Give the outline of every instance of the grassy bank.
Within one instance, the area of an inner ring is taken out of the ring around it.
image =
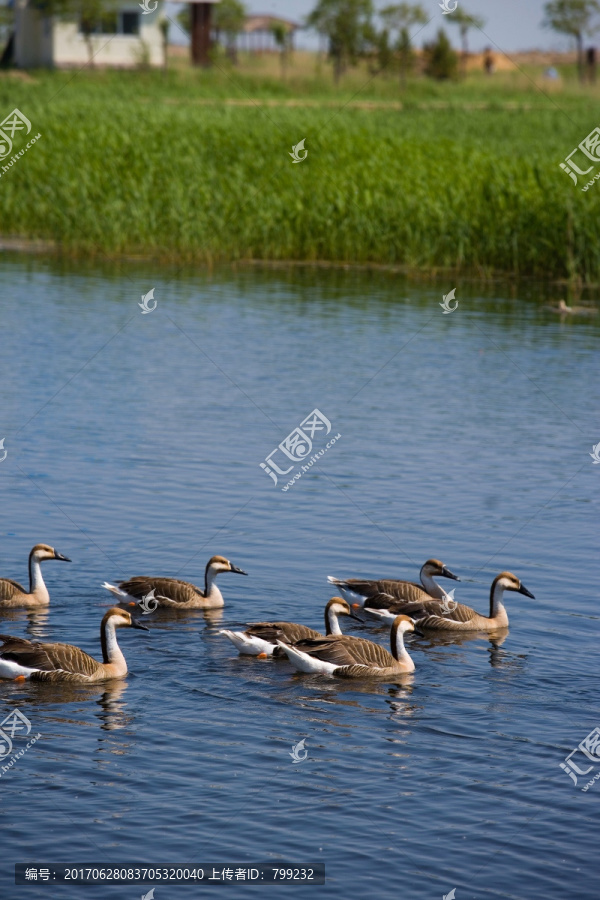
[[[208,74],[189,71],[98,73],[33,73],[32,79],[0,78],[0,97],[3,116],[16,106],[28,116],[41,139],[0,178],[0,234],[57,241],[66,252],[146,255],[165,259],[202,262],[242,258],[324,260],[389,263],[427,269],[438,268],[600,281],[599,184],[582,194],[557,165],[599,122],[598,97],[567,90],[548,97],[528,87],[522,74],[490,83],[475,77],[460,85],[434,85],[422,79],[401,95],[396,85],[373,80],[358,94],[350,81],[334,94],[325,76],[303,85],[222,72]],[[308,159],[295,166],[287,153],[305,137]],[[330,102],[351,104],[340,110]]]

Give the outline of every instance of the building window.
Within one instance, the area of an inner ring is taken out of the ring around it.
[[[82,17],[79,23],[79,32],[82,34],[89,34],[108,35],[112,34],[131,35],[138,35],[140,28],[140,14],[132,11],[106,11],[100,18],[96,18],[92,21],[88,18]]]
[[[139,35],[139,14],[136,12],[123,12],[120,14],[121,22],[121,28],[120,33],[130,35]]]

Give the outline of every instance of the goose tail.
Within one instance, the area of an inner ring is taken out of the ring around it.
[[[338,666],[311,656],[291,646],[278,641],[278,647],[287,655],[290,662],[297,671],[309,674],[331,674]]]
[[[128,597],[128,594],[123,591],[118,587],[107,582],[102,583],[102,587],[106,589],[112,593],[119,598],[123,598]]]

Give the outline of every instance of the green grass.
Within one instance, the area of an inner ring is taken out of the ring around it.
[[[565,156],[600,122],[598,101],[575,88],[547,98],[512,77],[492,83],[476,76],[459,85],[437,85],[419,78],[401,96],[395,83],[373,78],[354,100],[403,100],[404,110],[361,110],[349,107],[225,106],[218,99],[308,98],[348,103],[357,87],[351,80],[335,92],[325,76],[296,84],[220,71],[206,74],[183,69],[164,76],[159,72],[33,73],[33,82],[0,78],[0,107],[3,116],[16,106],[26,114],[43,137],[0,178],[0,231],[2,235],[56,241],[66,253],[151,256],[157,259],[206,262],[244,258],[314,260],[391,264],[426,270],[441,269],[600,281],[599,183],[583,194],[558,167]],[[304,136],[309,158],[294,166],[287,152]],[[482,111],[468,106],[483,99],[490,105]],[[505,109],[507,100],[531,109]],[[420,108],[441,101],[447,108]]]

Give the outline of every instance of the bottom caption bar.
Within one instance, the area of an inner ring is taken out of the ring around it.
[[[259,864],[253,866],[245,865],[211,865],[151,866],[139,864],[110,866],[20,863],[15,865],[15,885],[37,884],[64,885],[127,884],[227,884],[243,882],[269,884],[325,884],[325,864],[318,864],[310,866]]]

